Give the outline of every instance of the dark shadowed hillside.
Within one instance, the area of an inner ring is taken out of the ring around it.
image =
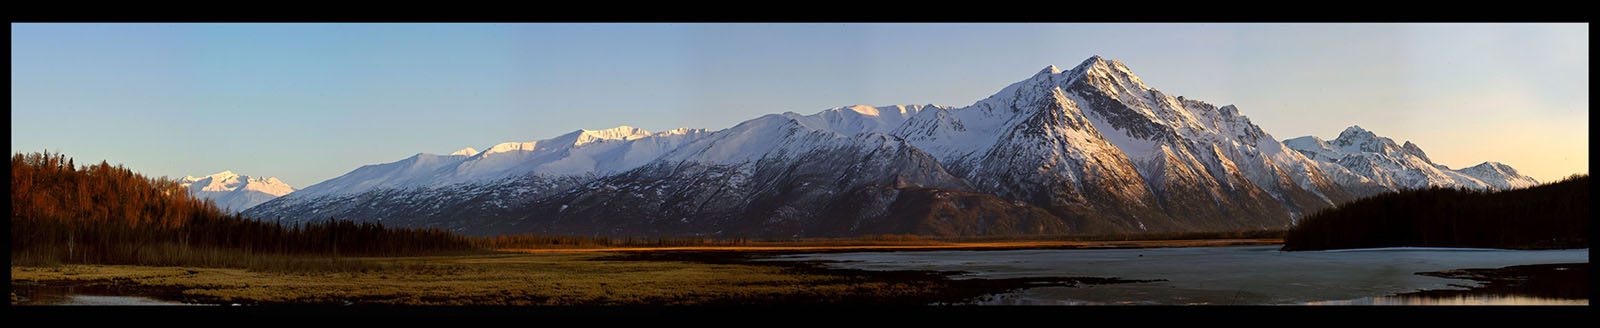
[[[1507,248],[1520,249],[1589,248],[1589,175],[1575,175],[1561,181],[1527,188],[1492,192],[1487,191],[1444,188],[1434,188],[1382,194],[1362,199],[1311,215],[1289,230],[1283,250],[1311,250],[1410,246]]]

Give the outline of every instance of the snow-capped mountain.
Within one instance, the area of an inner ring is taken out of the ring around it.
[[[508,142],[495,145],[480,152],[470,147],[445,155],[421,153],[397,162],[363,166],[349,173],[299,190],[298,197],[313,197],[340,194],[356,194],[371,190],[390,189],[434,188],[458,184],[489,184],[506,183],[506,179],[532,176],[554,178],[593,175],[608,175],[637,167],[686,142],[701,136],[706,130],[686,128],[657,133],[627,126],[603,130],[579,130],[548,139],[526,142]]]
[[[1531,182],[1504,165],[1490,163],[1458,171],[1433,166],[1415,145],[1388,146],[1346,137],[1311,149],[1277,141],[1231,105],[1221,106],[1167,94],[1148,86],[1122,63],[1095,56],[1066,71],[1050,66],[969,106],[906,105],[837,107],[810,114],[788,112],[761,116],[720,131],[685,129],[656,133],[626,126],[605,130],[581,130],[539,141],[499,143],[480,152],[470,148],[448,155],[419,154],[397,162],[367,166],[248,210],[245,215],[301,220],[348,219],[418,227],[439,227],[474,235],[526,233],[626,236],[653,235],[763,236],[791,237],[902,233],[945,235],[1039,234],[1278,229],[1311,212],[1376,192],[1417,185],[1410,173],[1395,173],[1408,165],[1354,168],[1339,161],[1379,160],[1365,155],[1345,156],[1366,148],[1436,170],[1440,180],[1512,185]]]
[[[1456,170],[1455,171],[1463,174],[1488,184],[1495,189],[1513,189],[1530,187],[1540,183],[1531,177],[1523,176],[1511,167],[1502,163],[1490,161],[1478,164],[1474,166]],[[1439,166],[1443,169],[1447,169],[1447,167]]]
[[[1286,140],[1282,143],[1320,163],[1323,168],[1345,172],[1337,181],[1351,190],[1365,190],[1388,191],[1434,187],[1450,187],[1480,189],[1510,189],[1526,187],[1538,184],[1534,179],[1521,175],[1509,166],[1498,162],[1488,162],[1458,170],[1453,170],[1444,165],[1434,163],[1419,146],[1409,141],[1399,145],[1392,139],[1380,136],[1357,125],[1346,128],[1335,140],[1326,140],[1313,136],[1305,136]]]
[[[466,213],[471,210],[488,210],[507,200],[531,194],[543,195],[603,176],[635,168],[707,133],[704,129],[682,128],[657,133],[627,126],[602,130],[578,130],[552,138],[534,141],[499,143],[480,152],[470,147],[445,155],[420,153],[396,162],[363,166],[349,173],[305,188],[288,198],[266,204],[264,208],[246,214],[262,217],[282,217],[297,220],[356,219],[376,221],[399,216],[402,223],[408,218]]]
[[[238,212],[287,194],[295,191],[292,187],[274,177],[254,178],[249,176],[236,174],[230,171],[224,171],[214,174],[200,177],[186,176],[180,180],[180,185],[188,189],[193,197],[210,199],[226,211],[233,212]]]
[[[616,175],[604,177],[568,191],[532,201],[523,207],[511,207],[503,229],[518,230],[514,225],[529,224],[527,232],[612,235],[683,235],[724,233],[787,236],[857,234],[869,231],[884,233],[860,221],[876,218],[856,212],[890,205],[894,198],[871,204],[846,204],[841,201],[857,198],[849,195],[881,188],[966,188],[964,181],[945,172],[935,160],[901,139],[877,131],[870,126],[881,119],[854,114],[873,111],[873,107],[857,106],[843,111],[834,109],[811,115],[767,115],[712,134],[684,145],[644,167]]]
[[[1051,66],[969,107],[924,111],[894,132],[937,157],[946,167],[974,183],[978,190],[1013,199],[1027,199],[1064,217],[1103,217],[1089,221],[1110,224],[1113,231],[1251,229],[1283,226],[1294,217],[1351,198],[1308,159],[1284,147],[1230,106],[1218,107],[1198,101],[1167,95],[1146,85],[1122,63],[1095,56],[1066,72]]]

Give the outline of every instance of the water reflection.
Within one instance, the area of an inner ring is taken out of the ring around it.
[[[1352,300],[1316,302],[1307,303],[1307,305],[1588,305],[1589,301],[1585,299],[1564,299],[1510,295],[1459,295],[1446,297],[1408,296],[1378,297],[1371,297]]]
[[[1584,306],[1589,304],[1588,299],[1567,299],[1513,295],[1458,295],[1446,297],[1414,296],[1367,297],[1350,300],[1308,302],[1304,305],[1339,305],[1422,306],[1481,305],[1490,306],[1517,305],[1552,306]],[[1025,306],[1076,305],[1164,305],[1160,303],[1145,301],[1130,301],[1100,302],[1071,299],[1049,299],[1014,297],[1002,297],[977,302],[978,305],[1021,305]],[[1227,305],[1207,302],[1192,302],[1190,303],[1175,303],[1182,305]]]
[[[38,305],[61,306],[87,305],[96,306],[145,306],[200,305],[156,299],[149,297],[137,296],[115,295],[120,294],[103,288],[72,286],[13,286],[13,293],[18,296],[14,301],[13,305]]]
[[[66,296],[42,301],[31,302],[24,305],[102,305],[125,306],[150,306],[154,305],[158,306],[169,305],[195,305],[177,302],[163,301],[145,297],[133,296],[84,295],[64,295]]]

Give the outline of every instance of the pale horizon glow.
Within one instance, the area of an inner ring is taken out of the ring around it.
[[[850,105],[969,105],[1052,64],[1065,70],[1094,55],[1122,61],[1152,88],[1221,106],[1231,104],[1278,140],[1310,135],[1330,140],[1351,124],[1422,147],[1435,162],[1457,169],[1488,161],[1503,162],[1544,183],[1588,170],[1588,24],[12,24],[12,152],[60,151],[82,163],[115,162],[150,176],[202,176],[227,170],[254,177],[276,177],[298,190],[366,165],[396,161],[420,152],[448,154],[468,147],[482,151],[500,143],[537,141],[580,129],[599,130],[625,125],[660,133],[682,127],[720,130],[757,116],[791,111],[805,114]]]

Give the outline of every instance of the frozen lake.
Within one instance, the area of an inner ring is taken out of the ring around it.
[[[969,272],[959,278],[1072,277],[1077,276],[1167,280],[1158,282],[1062,287],[1035,287],[997,296],[983,304],[1001,305],[1088,304],[1274,304],[1588,304],[1587,300],[1566,300],[1496,296],[1470,297],[1455,299],[1412,299],[1391,297],[1400,293],[1441,289],[1464,289],[1450,284],[1476,286],[1476,281],[1423,276],[1414,273],[1471,268],[1497,268],[1520,265],[1588,262],[1588,249],[1522,251],[1489,249],[1396,248],[1352,250],[1284,252],[1277,246],[1122,249],[874,252],[787,255],[768,260],[808,260],[829,261],[828,266],[868,270],[925,270]]]

